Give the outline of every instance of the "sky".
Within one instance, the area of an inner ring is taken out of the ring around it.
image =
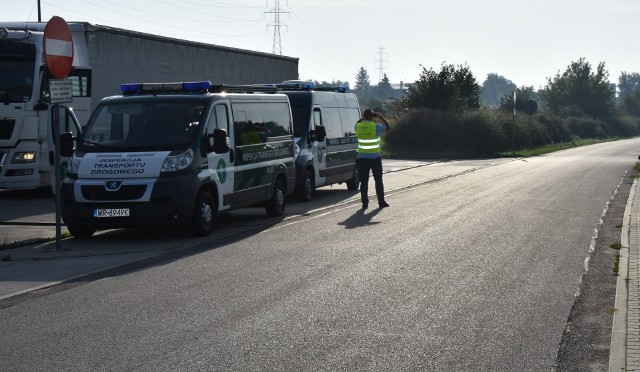
[[[170,37],[299,58],[300,79],[322,81],[348,81],[353,88],[359,68],[365,68],[374,86],[385,73],[391,83],[412,83],[419,79],[424,68],[439,71],[442,64],[467,65],[480,85],[490,73],[498,74],[520,86],[533,86],[536,90],[544,87],[549,79],[564,71],[573,62],[583,58],[595,69],[603,61],[611,83],[617,83],[621,72],[640,72],[640,48],[636,39],[640,34],[640,0],[416,0],[223,0],[41,0],[41,19],[46,22],[53,16],[60,16],[68,22],[82,21]],[[0,0],[0,21],[38,21],[37,0]]]

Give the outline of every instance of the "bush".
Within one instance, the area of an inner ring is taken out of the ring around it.
[[[435,154],[460,154],[469,156],[494,155],[498,149],[503,149],[508,142],[499,122],[495,119],[494,110],[478,110],[457,114],[424,108],[411,110],[399,120],[385,136],[385,141],[388,147],[394,152],[409,156],[414,155]]]
[[[575,142],[576,139],[598,139],[636,136],[640,134],[640,119],[636,117],[622,116],[606,121],[583,117],[563,118],[544,112],[531,116],[520,114],[516,115],[515,128],[513,114],[501,110],[485,109],[455,113],[423,108],[407,111],[392,127],[385,135],[385,151],[406,157],[444,156],[449,157],[468,157],[491,156],[512,150],[533,149],[549,145]]]

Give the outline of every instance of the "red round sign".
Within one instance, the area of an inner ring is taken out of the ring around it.
[[[62,17],[54,16],[49,21],[46,26],[44,33],[43,48],[46,62],[50,71],[55,78],[59,79],[63,79],[67,77],[72,67],[74,50],[73,45],[73,37],[66,21]]]

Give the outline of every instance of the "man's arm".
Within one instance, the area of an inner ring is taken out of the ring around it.
[[[376,118],[380,120],[382,125],[383,124],[386,128],[386,130],[390,129],[390,125],[386,118],[384,118],[381,114],[377,113],[374,113],[374,118]]]

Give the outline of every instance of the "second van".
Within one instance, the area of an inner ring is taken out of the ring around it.
[[[296,181],[295,192],[301,201],[312,201],[316,188],[327,185],[345,183],[348,190],[359,190],[359,179],[356,163],[358,142],[355,133],[355,125],[361,115],[358,100],[355,94],[349,93],[347,87],[317,87],[312,83],[293,81],[277,85],[279,91],[289,97],[292,110],[294,126]]]

